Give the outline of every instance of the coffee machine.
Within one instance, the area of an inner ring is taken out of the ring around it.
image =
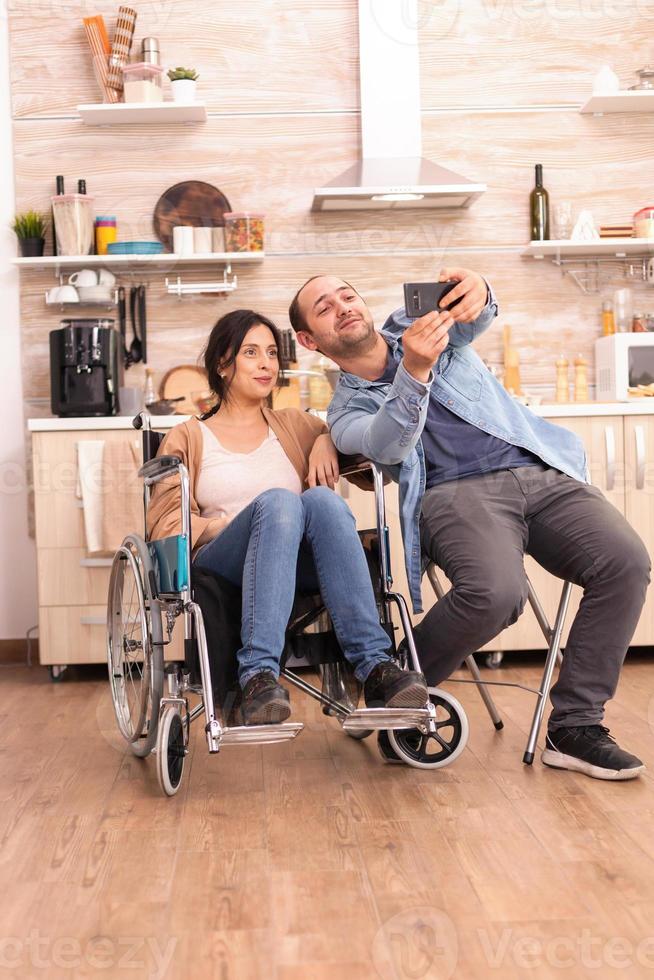
[[[119,409],[118,401],[119,375],[119,337],[114,327],[114,319],[67,319],[60,321],[61,328],[50,332],[51,407],[53,414],[62,417],[107,416],[116,415]]]

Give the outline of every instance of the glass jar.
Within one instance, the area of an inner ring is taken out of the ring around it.
[[[134,103],[163,102],[162,76],[164,68],[159,65],[143,62],[123,65],[124,103]]]
[[[223,216],[225,221],[225,252],[249,252],[264,251],[264,214],[252,212],[225,212]]]
[[[604,301],[602,309],[602,336],[609,336],[616,333],[615,318],[614,319],[613,305],[611,301]]]

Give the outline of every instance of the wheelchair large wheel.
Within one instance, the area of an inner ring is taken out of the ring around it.
[[[172,704],[166,704],[160,717],[157,736],[156,756],[157,764],[157,776],[160,787],[167,796],[174,796],[180,787],[183,774],[186,751],[183,720],[178,707]]]
[[[152,593],[152,565],[145,541],[135,535],[129,535],[114,556],[110,580],[107,617],[107,637],[108,669],[114,707],[118,726],[134,755],[144,757],[150,753],[155,744],[160,701],[163,694],[163,638],[160,606]]]
[[[436,707],[436,731],[425,734],[416,729],[388,730],[387,735],[390,746],[397,758],[413,767],[427,769],[440,768],[453,763],[463,751],[467,743],[469,735],[469,727],[467,717],[463,708],[456,698],[442,689],[429,687],[430,702]]]

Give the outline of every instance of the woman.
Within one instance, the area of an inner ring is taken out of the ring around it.
[[[237,655],[244,724],[279,723],[290,715],[289,693],[278,683],[281,656],[296,589],[321,592],[341,648],[363,685],[367,705],[424,706],[428,692],[423,674],[401,670],[388,654],[389,638],[380,625],[366,560],[349,506],[332,491],[339,474],[336,452],[323,422],[297,409],[269,410],[265,402],[278,381],[280,338],[276,326],[267,318],[250,310],[238,310],[221,317],[212,330],[204,354],[209,385],[217,397],[217,408],[207,415],[176,426],[164,440],[160,453],[180,456],[190,472],[192,546],[195,566],[220,575],[242,588],[241,647]],[[148,512],[148,531],[154,539],[180,533],[179,487],[176,480],[156,484]]]

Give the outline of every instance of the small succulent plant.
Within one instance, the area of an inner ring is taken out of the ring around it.
[[[200,77],[195,69],[189,69],[181,67],[174,68],[176,69],[171,69],[167,72],[168,76],[171,81],[182,80],[191,80],[195,81]]]
[[[34,210],[29,210],[21,214],[15,216],[12,226],[14,232],[19,239],[44,238],[46,229],[46,222],[43,216],[38,212]]]

